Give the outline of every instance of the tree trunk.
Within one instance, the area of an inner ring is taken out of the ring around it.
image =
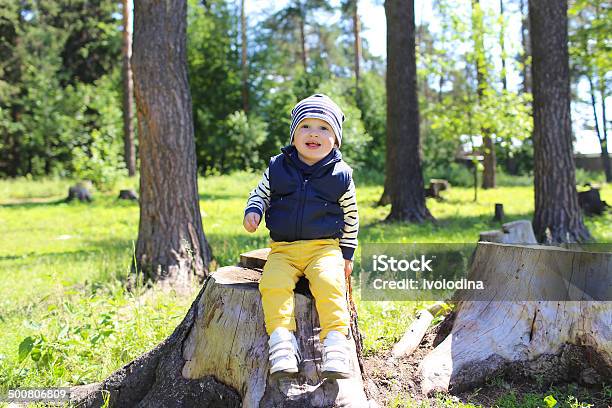
[[[420,366],[422,392],[429,395],[435,391],[460,392],[484,382],[486,378],[505,373],[515,377],[540,378],[546,382],[563,381],[580,381],[590,384],[599,383],[612,376],[612,334],[610,330],[612,311],[610,288],[612,284],[612,254],[608,252],[583,252],[554,247],[509,245],[479,242],[472,262],[468,280],[483,280],[486,291],[476,299],[466,294],[458,296],[453,327],[449,336],[424,358]],[[554,295],[569,294],[572,301],[557,301]]]
[[[351,0],[351,4],[353,21],[354,45],[354,63],[355,79],[356,95],[360,94],[359,93],[360,71],[360,63],[362,54],[361,41],[361,28],[360,19],[358,11],[358,4],[357,0]]]
[[[506,91],[507,89],[507,82],[506,61],[505,38],[505,31],[504,0],[499,0],[500,10],[501,25],[500,26],[500,35],[499,39],[501,51],[501,55],[500,55],[502,67],[502,71],[501,75],[502,85],[503,90]]]
[[[300,17],[299,24],[300,33],[301,49],[301,56],[304,73],[308,73],[307,66],[307,53],[305,33],[305,11],[302,10],[302,13]]]
[[[483,103],[484,92],[488,86],[488,69],[486,65],[484,42],[484,30],[482,12],[480,8],[479,0],[472,0],[472,26],[477,78],[477,92],[479,104]],[[481,131],[483,139],[483,166],[482,189],[496,188],[496,157],[495,153],[494,142],[487,127],[481,126]]]
[[[605,89],[605,82],[603,77],[600,83],[600,92],[601,100],[603,131],[603,137],[600,143],[601,148],[602,152],[602,159],[607,182],[612,182],[612,166],[610,162],[609,152],[608,148],[607,125],[606,109],[605,100],[606,96]]]
[[[245,113],[249,113],[248,82],[248,73],[247,50],[247,34],[245,0],[241,0],[241,51],[242,85],[242,98],[243,110]]]
[[[612,175],[609,155],[607,147],[607,137],[605,111],[605,100],[602,104],[602,114],[603,132],[600,130],[597,112],[597,107],[594,84],[590,73],[586,74],[590,87],[591,104],[596,134],[600,145],[602,163],[607,182],[612,181]],[[602,98],[606,96],[602,91]]]
[[[371,405],[367,399],[361,370],[359,332],[356,326],[357,316],[352,312],[353,349],[352,360],[353,376],[348,379],[333,381],[321,379],[321,344],[318,339],[319,323],[314,301],[304,281],[299,282],[296,291],[296,337],[304,359],[299,368],[299,374],[292,379],[273,380],[269,376],[268,348],[258,284],[262,269],[249,269],[243,265],[220,268],[207,279],[182,323],[176,328],[173,334],[153,349],[119,370],[100,383],[74,389],[76,401],[83,407],[97,407],[101,405],[103,389],[109,392],[110,406],[125,407],[272,407],[367,407]],[[256,266],[268,256],[266,251],[254,257],[240,257],[249,266]]]
[[[520,0],[521,24],[521,43],[523,48],[523,52],[518,59],[521,64],[522,80],[522,89],[523,93],[532,93],[532,84],[530,64],[531,51],[530,40],[530,32],[528,11],[525,11],[525,0]]]
[[[575,184],[575,165],[571,140],[570,91],[567,34],[567,0],[551,0],[549,1],[529,1],[529,14],[531,22],[531,41],[533,56],[532,66],[533,84],[534,149],[535,210],[533,223],[536,236],[540,242],[574,242],[590,239],[590,234],[584,224],[578,202]]]
[[[137,266],[150,279],[163,281],[174,286],[190,285],[193,276],[201,280],[206,276],[211,256],[211,252],[203,231],[198,198],[195,147],[191,98],[189,90],[186,63],[186,19],[187,5],[185,0],[172,5],[154,0],[143,0],[135,3],[135,21],[133,66],[135,77],[135,92],[137,105],[140,142],[140,189],[141,199],[139,232],[136,253]]]
[[[386,78],[387,100],[387,135],[386,164],[387,168],[385,192],[389,194],[392,210],[386,220],[397,221],[421,222],[433,219],[425,204],[425,195],[419,150],[420,144],[415,41],[414,0],[385,0],[385,11],[387,22],[387,74]]]
[[[132,0],[122,0],[123,10],[123,47],[122,51],[123,57],[122,75],[123,83],[123,112],[124,134],[124,158],[129,177],[133,177],[136,173],[136,156],[134,139],[133,114],[133,108],[134,104],[133,97],[133,83],[132,70],[130,60],[132,53],[132,31],[130,15]]]

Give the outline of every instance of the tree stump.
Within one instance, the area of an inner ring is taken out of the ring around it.
[[[295,293],[296,336],[303,358],[297,377],[277,380],[269,379],[268,349],[258,284],[261,272],[256,265],[262,266],[268,251],[260,250],[251,256],[242,254],[242,262],[255,267],[232,266],[220,268],[208,278],[182,323],[175,329],[174,333],[155,348],[114,373],[102,383],[76,388],[74,400],[82,407],[100,407],[104,390],[110,396],[111,406],[126,407],[318,407],[371,407],[365,393],[359,354],[360,344],[351,342],[353,349],[352,362],[353,374],[351,378],[342,380],[328,380],[321,377],[321,357],[322,345],[318,339],[319,323],[314,301],[309,293]],[[353,324],[358,316],[352,315]],[[355,340],[360,338],[356,329]]]
[[[481,232],[479,237],[479,241],[512,244],[538,244],[530,221],[528,220],[518,220],[516,221],[510,222],[503,224],[501,230],[496,230]]]
[[[425,191],[425,196],[428,197],[437,199],[442,200],[440,193],[441,191],[445,191],[450,188],[450,184],[447,180],[441,179],[430,179],[430,183],[429,187]]]
[[[424,358],[420,366],[423,393],[430,394],[434,391],[460,392],[481,383],[489,376],[504,373],[525,377],[539,377],[547,381],[566,381],[601,382],[612,377],[612,305],[610,292],[612,287],[612,254],[608,252],[583,252],[548,246],[524,246],[479,242],[472,262],[468,279],[485,281],[486,293],[475,300],[473,292],[459,296],[452,330],[448,337]],[[554,297],[568,293],[573,301],[557,301]]]
[[[132,190],[126,189],[128,190],[123,189],[125,190],[120,190],[119,194],[118,199],[125,200],[138,201],[138,195]]]
[[[494,215],[493,220],[496,221],[500,222],[503,221],[505,215],[504,214],[504,208],[502,203],[495,203]]]
[[[601,200],[599,189],[588,185],[591,189],[589,190],[578,193],[578,202],[586,216],[601,215],[610,207],[606,202]]]
[[[66,199],[66,203],[76,199],[82,202],[92,202],[92,195],[89,189],[91,188],[91,183],[80,182],[75,185],[69,188],[68,196]]]

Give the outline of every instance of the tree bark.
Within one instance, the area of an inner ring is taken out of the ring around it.
[[[472,27],[474,42],[474,46],[477,80],[477,92],[479,104],[483,104],[484,92],[488,86],[488,70],[486,63],[484,44],[484,29],[481,9],[479,0],[472,0]],[[482,189],[496,188],[496,157],[495,153],[494,142],[490,134],[490,129],[481,125],[481,131],[483,139],[483,166]]]
[[[249,103],[248,80],[248,72],[247,49],[247,34],[245,0],[241,0],[241,65],[242,71],[242,97],[243,111],[247,114],[249,111]]]
[[[130,15],[132,0],[122,0],[123,10],[123,47],[122,51],[123,63],[122,69],[123,91],[123,113],[124,135],[124,158],[129,177],[133,177],[136,173],[136,156],[134,139],[133,112],[134,101],[133,94],[133,80],[131,64],[132,46],[132,31]]]
[[[605,114],[605,100],[601,103],[602,111],[602,116],[603,132],[599,126],[599,121],[597,113],[597,107],[594,84],[590,73],[586,74],[590,87],[591,104],[596,134],[600,145],[602,163],[607,182],[612,181],[612,173],[610,163],[609,153],[607,147],[606,115]],[[602,98],[605,98],[605,94],[602,90]]]
[[[351,0],[351,4],[353,21],[354,45],[354,61],[355,81],[356,95],[360,94],[359,93],[360,71],[360,63],[362,55],[361,36],[361,26],[360,19],[358,11],[358,0]]]
[[[503,90],[506,91],[507,89],[507,81],[506,62],[505,37],[504,4],[504,0],[499,0],[500,10],[501,23],[500,28],[500,35],[499,39],[501,51],[501,55],[500,55],[502,67],[502,71],[501,75],[502,85]]]
[[[583,252],[554,247],[509,245],[479,242],[472,262],[468,280],[483,280],[486,292],[477,299],[466,293],[458,297],[452,330],[448,337],[423,359],[420,366],[422,392],[429,395],[436,391],[460,392],[482,383],[486,378],[505,373],[512,373],[512,377],[540,378],[547,382],[562,381],[578,381],[592,385],[612,376],[612,333],[609,328],[612,311],[612,302],[606,301],[610,296],[612,254],[608,252]],[[559,294],[572,293],[570,301],[557,301],[550,296],[555,292]],[[592,282],[588,291],[580,292],[588,283]]]
[[[189,285],[194,276],[200,281],[207,275],[211,252],[203,231],[199,203],[191,96],[189,91],[186,62],[186,19],[187,5],[185,0],[171,4],[157,0],[143,0],[135,3],[134,48],[133,63],[140,141],[140,190],[141,198],[139,231],[136,252],[137,267],[142,270],[147,278],[177,286]]]
[[[301,9],[301,14],[299,18],[300,39],[301,43],[301,56],[304,73],[307,73],[308,71],[307,67],[308,63],[307,51],[305,33],[305,21],[306,15],[305,10]],[[302,7],[304,6],[299,6]]]
[[[523,93],[532,93],[532,82],[530,64],[531,50],[530,41],[530,37],[529,16],[527,11],[525,11],[525,0],[520,0],[521,24],[521,43],[523,47],[523,53],[519,56],[519,61],[522,65],[521,69],[522,75],[522,89]]]
[[[608,147],[607,120],[605,100],[606,96],[605,87],[605,81],[602,77],[600,84],[600,93],[602,113],[602,137],[601,141],[600,139],[600,144],[602,152],[602,156],[603,164],[607,182],[612,182],[612,166],[610,162],[609,152]]]
[[[387,74],[386,78],[387,98],[387,136],[386,163],[387,167],[385,193],[389,194],[392,210],[386,220],[395,221],[421,222],[434,219],[426,206],[420,155],[419,114],[417,92],[417,80],[415,46],[414,0],[385,0],[385,11],[387,22]]]
[[[590,234],[584,224],[578,201],[575,183],[575,165],[571,140],[570,89],[567,35],[567,0],[531,1],[529,3],[529,12],[531,31],[533,92],[534,140],[534,164],[535,210],[533,224],[536,236],[540,242],[575,242],[590,239]]]
[[[269,375],[268,347],[258,286],[261,270],[240,266],[222,267],[208,278],[183,321],[175,330],[173,334],[153,349],[117,371],[101,383],[74,388],[74,399],[79,407],[101,407],[103,391],[107,391],[111,406],[124,407],[263,407],[369,407],[371,403],[365,395],[359,351],[359,331],[356,325],[357,314],[352,313],[352,329],[355,341],[352,345],[352,363],[353,375],[349,379],[330,381],[321,379],[321,344],[318,339],[319,323],[315,305],[306,283],[300,281],[296,290],[296,336],[303,359],[297,376],[291,379],[272,380]],[[240,256],[243,262],[254,267],[264,265],[268,250],[253,256]]]

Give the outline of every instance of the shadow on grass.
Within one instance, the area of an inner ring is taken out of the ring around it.
[[[11,208],[26,209],[39,207],[50,206],[54,206],[67,203],[66,199],[64,197],[63,199],[45,200],[35,199],[37,200],[31,199],[25,199],[22,201],[13,202],[0,204],[0,208]]]

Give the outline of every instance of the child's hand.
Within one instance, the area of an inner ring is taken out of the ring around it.
[[[243,222],[243,225],[246,230],[251,233],[255,232],[257,229],[261,218],[259,214],[255,212],[250,212],[245,215]]]
[[[345,263],[344,270],[346,279],[347,278],[351,275],[353,268],[353,262],[352,260],[348,260],[344,259]]]

